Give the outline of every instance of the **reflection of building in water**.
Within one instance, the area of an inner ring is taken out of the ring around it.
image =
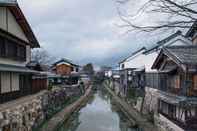
[[[111,109],[112,111],[117,113],[119,117],[119,125],[120,131],[132,131],[132,129],[128,127],[131,127],[131,123],[130,122],[124,114],[120,109],[120,107],[118,107],[116,101],[113,99],[112,98],[110,102],[111,106]]]
[[[81,123],[79,119],[80,113],[81,112],[77,112],[73,114],[70,119],[67,120],[64,124],[59,130],[60,131],[76,131],[79,126]]]

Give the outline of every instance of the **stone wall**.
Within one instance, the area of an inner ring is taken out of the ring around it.
[[[31,131],[32,129],[32,127],[34,127],[42,123],[45,118],[43,107],[43,98],[47,99],[47,95],[46,93],[42,93],[44,94],[34,97],[34,98],[24,102],[24,103],[17,104],[17,105],[10,108],[4,109],[0,111],[0,130],[3,131]]]
[[[71,88],[58,88],[52,91],[43,91],[37,94],[29,96],[24,97],[17,100],[13,101],[0,105],[0,131],[31,131],[39,126],[46,120],[52,116],[66,106],[67,103],[71,101],[71,99],[75,97],[76,96],[80,96],[80,92],[78,86],[74,89],[70,87]]]
[[[175,124],[174,123],[163,116],[161,115],[155,115],[155,124],[157,125],[158,129],[158,131],[184,131],[184,130]]]
[[[149,114],[150,112],[155,113],[157,113],[158,105],[158,101],[159,95],[156,89],[151,88],[147,87],[145,89],[145,96],[143,106],[143,113],[145,114]]]
[[[144,99],[143,110],[143,114],[144,114],[148,115],[146,114],[154,113],[151,115],[155,115],[153,116],[155,124],[158,128],[158,131],[184,131],[184,130],[165,117],[157,112],[158,108],[158,100],[161,95],[159,91],[156,89],[146,87],[146,94]]]

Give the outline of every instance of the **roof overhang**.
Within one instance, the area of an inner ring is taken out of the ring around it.
[[[0,5],[5,5],[5,6],[9,5],[13,5],[17,4],[17,0],[0,0]]]
[[[29,69],[29,68],[21,66],[10,65],[0,64],[0,71],[3,72],[9,72],[22,73],[26,73],[33,74],[40,73],[34,70]]]
[[[40,47],[39,43],[32,30],[23,13],[18,4],[16,0],[10,0],[6,1],[4,0],[0,0],[0,7],[7,7],[11,12],[15,18],[18,24],[19,24],[25,35],[29,41],[29,45],[33,48],[38,48]]]

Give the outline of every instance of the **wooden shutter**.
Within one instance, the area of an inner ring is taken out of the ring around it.
[[[11,92],[11,84],[10,77],[10,73],[4,72],[2,72],[1,75],[1,93],[4,94],[2,93],[7,93]]]
[[[19,91],[20,90],[19,87],[19,74],[15,73],[12,73],[12,80],[11,78],[12,82],[11,80],[12,84],[12,91]]]
[[[197,90],[197,75],[194,75],[193,78],[193,89],[196,90]]]

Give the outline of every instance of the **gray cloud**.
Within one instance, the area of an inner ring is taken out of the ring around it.
[[[71,59],[81,64],[84,64],[88,62],[92,62],[98,65],[114,65],[120,60],[124,57],[128,55],[136,49],[149,42],[150,41],[146,41],[148,36],[139,34],[120,35],[121,30],[115,25],[118,21],[116,6],[113,0],[51,0],[34,0],[30,1],[24,0],[18,0],[19,3],[40,42],[41,46],[47,50],[53,55],[58,58],[62,58],[63,57]]]

